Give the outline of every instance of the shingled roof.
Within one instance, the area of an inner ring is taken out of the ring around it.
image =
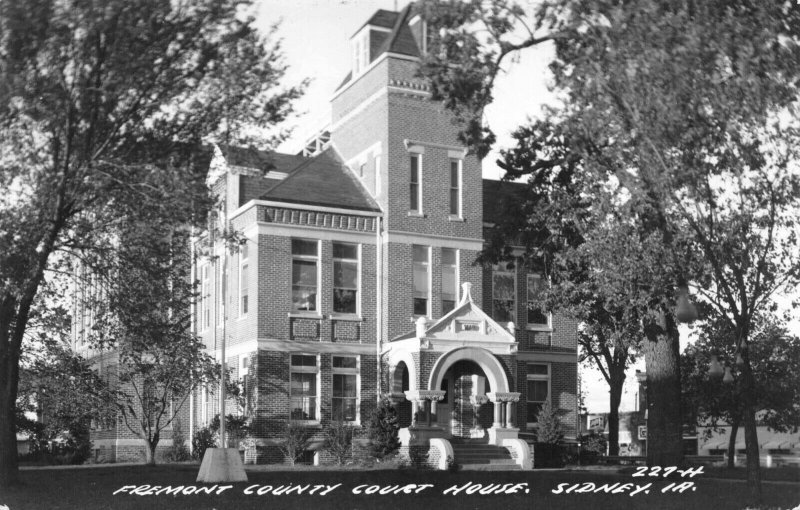
[[[333,149],[329,148],[313,158],[308,158],[299,166],[290,171],[290,175],[259,197],[264,200],[279,201],[299,204],[323,206],[368,211],[380,211],[379,207]]]
[[[254,169],[266,172],[266,171],[275,170],[283,172],[288,172],[303,163],[307,158],[300,155],[295,155],[280,153],[272,151],[264,151],[253,148],[248,148],[225,145],[219,145],[219,148],[228,165]]]
[[[391,29],[391,32],[378,49],[371,56],[370,63],[376,60],[383,54],[388,52],[416,57],[421,55],[419,48],[409,26],[408,22],[413,16],[414,3],[410,3],[401,12],[378,10],[359,30],[368,25]],[[344,79],[337,89],[338,90],[352,80],[352,71]]]

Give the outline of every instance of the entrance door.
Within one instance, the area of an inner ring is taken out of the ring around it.
[[[451,432],[453,436],[468,438],[484,436],[483,430],[480,426],[474,397],[485,394],[487,385],[485,374],[478,364],[472,361],[463,360],[454,364],[445,375],[452,381],[452,397],[449,401],[451,406],[450,421]]]

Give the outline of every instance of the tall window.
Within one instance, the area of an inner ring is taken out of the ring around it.
[[[358,265],[358,245],[342,243],[333,243],[333,257],[334,279],[333,299],[334,303],[333,311],[339,313],[357,313],[358,293],[358,274],[359,270]]]
[[[314,421],[318,420],[318,387],[317,383],[318,373],[318,363],[316,355],[292,355],[291,356],[290,377],[290,420]]]
[[[457,249],[442,248],[442,288],[441,292],[442,300],[442,314],[446,314],[455,308],[458,294],[457,262],[458,258]]]
[[[449,201],[449,214],[461,217],[461,166],[462,164],[461,160],[451,159],[450,162],[450,178]]]
[[[239,303],[240,307],[239,310],[239,316],[246,316],[248,312],[249,277],[249,264],[248,260],[249,256],[248,244],[241,245],[240,254],[240,279],[239,292],[240,296]]]
[[[354,62],[353,66],[354,76],[363,71],[368,66],[369,40],[369,30],[367,29],[363,34],[358,36],[353,42],[354,54]]]
[[[515,311],[515,273],[513,268],[509,268],[507,263],[502,263],[499,265],[494,266],[492,276],[492,314],[494,319],[499,322],[516,322]]]
[[[332,409],[332,418],[336,421],[357,421],[358,415],[358,358],[355,356],[333,356],[332,361],[333,374]]]
[[[421,183],[421,174],[422,170],[421,165],[422,158],[420,154],[410,154],[410,179],[409,198],[410,202],[409,210],[417,212],[421,212],[422,208]]]
[[[549,326],[549,316],[541,305],[541,300],[543,292],[545,288],[546,281],[539,275],[527,275],[527,321],[529,325]]]
[[[210,293],[210,285],[209,266],[206,264],[202,266],[201,273],[202,278],[201,313],[201,330],[207,329],[210,325],[210,302],[211,298]]]
[[[429,262],[430,258],[429,247],[424,246],[414,245],[413,248],[413,306],[415,315],[429,315],[430,287],[430,266]]]
[[[317,303],[318,275],[318,262],[319,258],[317,241],[297,239],[292,239],[292,309],[297,310],[314,311],[318,309]]]
[[[550,391],[550,365],[546,364],[527,364],[527,423],[536,423],[538,420],[538,414],[541,409],[543,404],[549,399]]]

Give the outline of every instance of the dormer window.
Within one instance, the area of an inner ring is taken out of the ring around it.
[[[369,64],[369,29],[367,28],[353,38],[353,77],[364,71]]]

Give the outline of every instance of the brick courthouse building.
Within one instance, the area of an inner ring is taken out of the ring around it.
[[[257,448],[248,454],[248,461],[282,462],[278,445],[289,420],[315,429],[317,439],[334,419],[365,427],[380,395],[389,395],[401,411],[404,446],[426,448],[430,439],[441,455],[450,455],[450,444],[466,439],[517,448],[513,440],[534,429],[534,413],[548,398],[559,411],[568,438],[575,438],[577,402],[576,324],[533,306],[543,279],[518,264],[482,268],[474,263],[484,244],[484,231],[490,228],[513,184],[482,180],[480,161],[458,143],[450,114],[430,99],[424,82],[415,72],[426,40],[424,23],[409,7],[401,12],[378,11],[352,36],[353,68],[331,99],[332,123],[297,156],[217,146],[209,176],[222,201],[229,225],[247,240],[239,252],[225,256],[221,243],[211,250],[219,257],[198,259],[196,274],[203,296],[196,308],[196,330],[210,350],[219,354],[220,342],[226,337],[227,362],[244,386],[247,403],[238,410],[249,417]],[[208,422],[219,410],[212,389],[200,389],[190,405],[189,433]],[[227,289],[226,307],[222,307],[222,287]]]

